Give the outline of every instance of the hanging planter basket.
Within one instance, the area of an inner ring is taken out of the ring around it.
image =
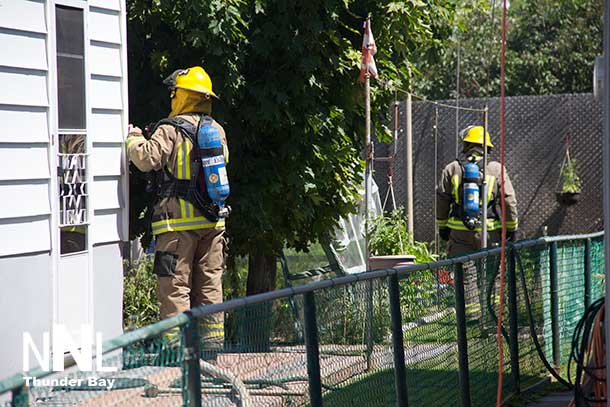
[[[556,192],[556,198],[558,202],[562,205],[569,206],[576,204],[579,200],[580,194],[582,193],[578,192]]]
[[[566,152],[561,165],[560,176],[557,185],[556,199],[561,205],[568,206],[576,204],[579,200],[581,192],[581,182],[576,170],[576,161],[570,157],[569,148],[569,137],[566,135]]]

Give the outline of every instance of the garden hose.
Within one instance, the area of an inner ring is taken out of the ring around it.
[[[607,402],[606,383],[606,365],[605,361],[603,324],[604,318],[605,298],[601,298],[589,306],[576,326],[572,339],[570,357],[568,367],[568,379],[570,375],[572,360],[576,365],[576,378],[574,384],[574,398],[569,406],[581,406],[582,401],[596,405]],[[589,362],[585,364],[586,355],[590,355]],[[594,394],[595,398],[586,397],[589,394]],[[587,390],[587,384],[593,387]],[[595,374],[598,370],[602,374]]]
[[[521,257],[516,249],[514,253],[520,272],[520,279],[522,283],[522,287],[524,294],[527,313],[530,331],[530,335],[534,343],[537,352],[542,362],[551,375],[566,387],[571,390],[574,387],[560,375],[550,364],[546,358],[535,332],[534,319],[526,283],[524,269],[522,264]]]
[[[210,363],[200,360],[200,366],[201,372],[210,375],[215,379],[221,379],[229,383],[236,392],[239,399],[238,407],[253,407],[249,391],[240,379],[228,370],[217,367]],[[154,384],[150,384],[144,387],[144,397],[154,398],[164,394],[179,394],[183,392],[183,389],[179,388],[161,388]]]
[[[200,368],[202,373],[206,373],[215,377],[217,377],[225,380],[233,386],[239,396],[240,403],[240,407],[252,407],[253,405],[251,401],[249,392],[243,382],[236,376],[228,370],[220,368],[210,363],[200,360]]]
[[[492,293],[495,283],[495,278],[497,275],[497,270],[492,279],[488,279],[488,283],[486,299],[486,305],[489,312],[493,320],[496,325],[498,324],[498,318],[493,307],[492,297]],[[501,328],[502,334],[507,343],[509,342],[509,334],[505,329],[503,325]]]

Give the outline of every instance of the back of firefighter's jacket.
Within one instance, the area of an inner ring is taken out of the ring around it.
[[[462,183],[463,169],[461,164],[457,160],[448,164],[444,169],[437,190],[437,227],[449,227],[450,229],[466,231],[470,229],[465,226],[461,216],[461,206],[463,198],[463,187]],[[487,223],[488,231],[500,230],[502,226],[500,215],[501,165],[495,160],[487,163],[485,181],[487,188],[488,216]],[[518,229],[517,205],[514,189],[505,169],[505,183],[504,187],[505,193],[504,197],[506,205],[506,221],[507,231]],[[474,231],[481,231],[480,224]]]
[[[194,153],[194,147],[190,140],[172,125],[162,124],[155,131],[147,141],[143,136],[129,135],[127,142],[127,147],[129,158],[143,172],[163,170],[164,165],[175,178],[182,180],[189,180],[200,168]],[[177,231],[194,230],[210,228],[225,228],[225,220],[221,219],[215,222],[209,220],[191,203],[184,199],[176,197],[164,197],[154,206],[152,222],[152,232],[156,235],[171,231]],[[225,159],[228,163],[228,151],[225,130],[214,120],[212,125],[217,128],[221,137],[225,154]],[[184,119],[197,126],[201,117],[200,113],[189,113],[176,116]]]

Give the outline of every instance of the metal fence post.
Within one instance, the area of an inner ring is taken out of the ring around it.
[[[555,368],[559,370],[560,362],[560,344],[559,321],[558,280],[557,257],[557,242],[551,242],[550,245],[549,257],[550,263],[550,294],[551,316],[552,345],[553,363]]]
[[[585,239],[584,256],[584,305],[586,310],[590,306],[591,302],[591,242],[591,238]]]
[[[366,284],[367,284],[367,291],[366,314],[366,369],[367,371],[372,369],[372,362],[374,327],[374,304],[373,281],[369,280]]]
[[[406,375],[402,325],[402,319],[400,305],[400,301],[399,282],[397,274],[392,274],[388,280],[392,335],[394,363],[394,372],[397,406],[402,407],[408,406]]]
[[[509,305],[509,315],[510,333],[509,340],[511,363],[511,373],[513,385],[513,391],[516,395],[520,393],[520,373],[519,358],[518,335],[518,321],[517,298],[516,270],[515,253],[515,249],[513,248],[509,251],[508,285],[509,293],[508,297]]]
[[[469,377],[468,354],[465,307],[463,265],[459,263],[455,265],[455,276],[454,281],[455,287],[456,307],[458,359],[459,369],[459,381],[462,403],[461,407],[471,407]]]
[[[304,318],[305,340],[307,359],[308,383],[309,384],[310,406],[315,407],[323,407],[319,354],[319,348],[316,315],[316,309],[314,293],[312,291],[304,293]]]
[[[183,377],[183,385],[187,388],[183,389],[186,397],[184,405],[187,407],[201,407],[201,373],[199,359],[200,354],[199,327],[197,319],[193,318],[189,314],[190,322],[182,327],[184,342],[184,362],[183,371],[186,375],[186,378]]]
[[[10,406],[13,407],[24,407],[29,406],[29,398],[27,390],[24,386],[13,390],[11,396],[12,400]]]

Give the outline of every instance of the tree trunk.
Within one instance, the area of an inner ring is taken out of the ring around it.
[[[270,349],[270,339],[272,336],[274,321],[273,314],[273,302],[267,302],[246,307],[245,309],[239,311],[241,322],[242,331],[240,337],[240,348],[246,352],[268,352]],[[250,254],[248,264],[247,295],[253,295],[270,291],[276,289],[276,257],[272,256],[256,254]]]
[[[246,295],[252,295],[275,290],[276,286],[276,275],[277,271],[276,262],[276,257],[272,255],[273,256],[258,254],[250,254],[249,257],[248,267],[247,290]]]

